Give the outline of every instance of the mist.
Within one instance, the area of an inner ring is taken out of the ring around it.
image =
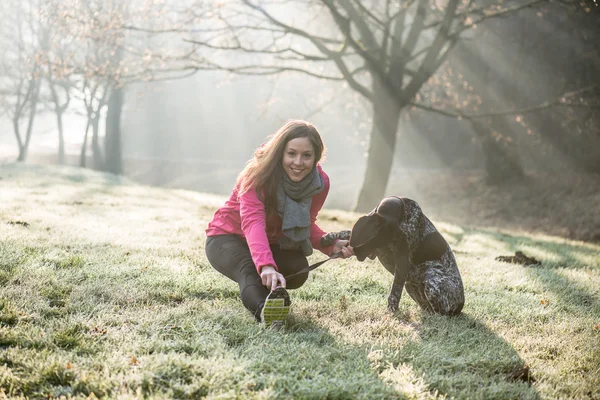
[[[80,3],[71,11],[61,8],[54,17],[45,3],[9,1],[1,5],[2,41],[6,48],[1,71],[0,158],[7,163],[24,157],[13,122],[19,120],[21,136],[31,124],[32,130],[24,162],[80,165],[114,172],[108,164],[97,163],[99,155],[107,155],[107,107],[111,94],[123,89],[124,99],[118,119],[121,168],[115,171],[144,184],[228,195],[238,174],[257,146],[288,119],[306,119],[316,124],[328,148],[323,164],[333,184],[325,207],[361,211],[357,201],[369,183],[376,180],[385,194],[409,195],[430,206],[435,216],[451,218],[456,209],[447,210],[448,201],[465,193],[447,191],[458,178],[493,191],[521,178],[571,173],[598,181],[600,141],[597,76],[600,69],[599,13],[595,1],[580,4],[514,1],[505,6],[520,8],[501,17],[478,20],[476,13],[453,24],[449,28],[468,27],[458,40],[442,48],[443,59],[410,101],[403,102],[396,117],[377,116],[378,107],[402,97],[369,97],[356,88],[370,88],[378,77],[377,67],[368,59],[364,67],[357,50],[343,59],[355,69],[351,80],[339,73],[333,60],[310,63],[288,55],[279,57],[288,47],[317,57],[309,39],[284,36],[273,41],[256,31],[234,32],[241,48],[252,45],[254,51],[236,51],[234,39],[221,35],[218,43],[203,33],[218,28],[217,14],[226,20],[226,8],[236,2],[224,2],[223,10],[212,10],[207,2],[182,3],[177,14],[168,2],[141,2],[131,5],[144,10],[143,18],[111,1]],[[264,6],[276,17],[334,39],[341,39],[334,20],[318,1],[310,1],[307,7],[294,3]],[[63,156],[59,156],[59,133],[48,75],[61,67],[64,86],[71,97],[63,118]],[[425,29],[412,49],[416,56],[407,62],[398,88],[408,88],[421,60],[417,54],[426,52],[435,40],[435,29]],[[26,14],[40,19],[29,23],[21,38],[25,44],[50,51],[39,66],[21,54],[11,27],[20,26]],[[80,10],[83,24],[89,10],[115,14],[99,27],[99,35],[75,34],[74,16]],[[101,49],[111,61],[117,48],[124,49],[113,70],[88,72],[75,64],[79,58],[89,67],[90,54]],[[38,105],[23,103],[20,115],[14,113],[26,93],[24,72],[36,69],[35,80],[40,82]],[[381,137],[392,158],[389,174],[376,160],[373,138]],[[96,111],[90,111],[92,83],[106,81],[106,97]],[[410,41],[410,26],[419,23],[414,9],[405,10],[403,41]],[[446,10],[442,4],[425,22],[433,25]],[[378,1],[367,2],[375,16],[385,17]],[[388,118],[391,135],[377,128]],[[64,23],[64,28],[47,29],[48,21]],[[458,15],[467,14],[469,8],[461,3]],[[109,24],[116,14],[120,18],[118,27]],[[372,40],[382,40],[383,33],[377,30]],[[436,196],[436,185],[444,185],[444,192]],[[34,38],[43,30],[46,41]],[[19,68],[19,60],[29,60]]]

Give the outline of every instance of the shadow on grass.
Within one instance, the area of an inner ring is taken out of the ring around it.
[[[419,339],[407,343],[396,356],[389,360],[395,365],[405,363],[422,376],[430,391],[436,391],[451,398],[488,399],[536,399],[540,396],[530,384],[531,377],[535,378],[535,370],[530,373],[524,362],[510,344],[478,321],[465,314],[450,318],[437,315],[424,314],[422,323],[419,329]]]
[[[171,377],[159,386],[155,382],[146,389],[142,387],[142,393],[150,397],[159,394],[175,398],[189,398],[195,387],[205,386],[202,396],[232,398],[231,393],[236,393],[235,398],[338,399],[403,399],[407,397],[382,381],[372,368],[364,347],[342,343],[324,327],[316,325],[310,319],[292,314],[281,330],[270,329],[253,322],[251,315],[244,310],[233,312],[231,308],[240,304],[223,303],[214,307],[207,307],[202,317],[188,326],[184,326],[166,341],[162,337],[159,343],[148,343],[142,353],[154,356],[158,354],[176,356],[176,363],[186,368],[170,369]],[[181,395],[176,394],[177,384],[188,381]],[[211,362],[210,366],[197,364],[203,359]],[[161,367],[155,370],[152,380],[159,374]]]
[[[600,300],[598,295],[564,276],[559,272],[567,270],[599,269],[600,265],[597,260],[595,266],[581,261],[598,259],[598,249],[591,245],[586,245],[559,243],[548,240],[534,240],[525,236],[515,236],[486,232],[496,240],[502,240],[508,243],[510,252],[522,251],[527,252],[526,248],[539,248],[546,255],[548,260],[540,259],[542,265],[534,266],[522,266],[516,265],[517,268],[524,268],[532,279],[541,283],[545,289],[553,293],[560,302],[562,307],[574,312],[584,312],[588,313],[593,310],[600,310]]]
[[[468,230],[461,230],[460,232],[444,231],[443,230],[442,234],[446,240],[450,245],[452,248],[456,247],[461,244],[466,234],[467,235],[468,234]]]
[[[242,344],[232,349],[246,364],[245,370],[252,375],[255,390],[271,389],[274,398],[315,399],[397,399],[406,398],[405,393],[400,393],[382,381],[372,368],[364,347],[345,344],[336,339],[326,328],[316,325],[309,319],[296,315],[291,315],[282,331],[277,331],[261,327],[254,327],[249,330],[259,330],[258,334],[245,338]]]
[[[199,299],[203,301],[202,320],[194,324],[195,334],[187,340],[170,340],[168,350],[161,341],[159,352],[173,351],[186,353],[191,357],[214,357],[216,353],[225,358],[222,368],[227,369],[226,375],[233,378],[230,374],[231,365],[243,366],[243,373],[231,383],[234,392],[240,392],[240,398],[345,399],[400,399],[408,397],[382,381],[371,367],[366,347],[346,344],[338,340],[328,329],[317,324],[310,319],[294,313],[290,315],[284,327],[280,330],[270,329],[254,322],[252,317],[241,305],[237,288],[230,284],[222,287],[215,287],[206,292],[197,287],[187,289],[182,294],[185,299]],[[213,385],[204,394],[216,396],[224,392]],[[188,334],[191,329],[183,328]],[[169,387],[163,393],[169,393]]]
[[[473,230],[472,233],[477,233],[487,236],[496,241],[508,244],[509,252],[523,251],[528,256],[527,248],[539,248],[546,256],[546,260],[540,260],[543,264],[537,268],[558,268],[567,267],[571,269],[581,269],[590,267],[595,268],[600,268],[600,264],[598,260],[599,247],[591,244],[562,243],[557,240],[538,238],[532,238],[528,236],[516,235],[510,235],[502,233],[484,230]],[[594,266],[590,260],[596,260]],[[497,254],[500,255],[511,255],[509,254]]]
[[[600,309],[600,299],[598,295],[585,288],[564,276],[558,273],[561,269],[542,269],[528,268],[528,274],[533,279],[540,282],[546,290],[553,293],[558,301],[560,307],[568,312],[589,314],[595,312],[597,316]]]
[[[241,321],[221,321],[220,335],[236,358],[242,363],[255,391],[270,389],[275,398],[315,398],[338,399],[360,398],[371,399],[378,398],[393,399],[418,397],[428,392],[452,398],[485,399],[539,399],[539,394],[530,384],[531,376],[523,361],[511,345],[482,324],[467,315],[450,318],[425,314],[418,331],[418,339],[412,340],[399,348],[392,345],[377,346],[383,357],[375,365],[370,357],[373,344],[354,345],[341,342],[325,328],[315,324],[307,318],[292,314],[284,331],[274,331],[250,325],[240,330]],[[423,384],[415,383],[415,379],[421,379]]]

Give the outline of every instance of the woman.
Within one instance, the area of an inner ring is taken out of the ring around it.
[[[245,307],[252,312],[256,319],[268,326],[281,325],[289,311],[290,300],[285,288],[293,289],[301,287],[308,278],[308,272],[300,272],[309,265],[306,258],[315,248],[327,255],[339,253],[340,259],[352,256],[353,252],[347,240],[338,240],[331,246],[322,246],[320,240],[326,233],[316,225],[316,218],[324,203],[330,187],[329,178],[319,164],[325,148],[319,133],[313,125],[305,121],[293,120],[284,125],[264,144],[255,151],[254,156],[239,175],[230,198],[215,214],[206,231],[207,239],[205,248],[208,260],[216,270],[239,284],[241,298]]]

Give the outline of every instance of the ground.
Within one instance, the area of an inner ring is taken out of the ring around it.
[[[522,181],[509,181],[497,186],[486,185],[483,170],[451,170],[395,169],[390,176],[386,195],[398,195],[416,199],[430,219],[476,228],[486,228],[537,233],[596,243],[600,243],[600,175],[566,172],[560,174],[549,172],[527,171],[527,177]],[[124,163],[127,176],[140,183],[228,195],[239,170],[235,168],[225,168],[213,165],[208,173],[206,162],[185,161],[151,162],[129,159]],[[353,174],[349,167],[340,168],[326,163],[324,167],[332,179],[332,186],[326,208],[350,209],[357,196],[361,174]],[[37,154],[30,157],[34,163],[53,163],[56,156]],[[79,159],[73,158],[71,162],[76,164]]]
[[[248,399],[449,399],[600,399],[600,246],[551,236],[485,228],[471,228],[437,219],[435,223],[454,251],[464,283],[466,302],[462,314],[451,318],[428,314],[405,294],[396,313],[388,313],[386,305],[392,277],[376,260],[336,259],[313,271],[304,287],[290,291],[293,311],[280,332],[263,328],[240,303],[238,285],[219,274],[207,262],[204,251],[205,227],[224,197],[189,191],[144,186],[125,178],[69,167],[7,164],[0,169],[0,398],[147,399],[207,398]],[[360,214],[327,208],[318,218],[325,231],[337,231],[352,225]],[[540,263],[525,265],[498,260],[520,251]],[[424,204],[429,214],[452,211]],[[322,261],[326,256],[316,251],[309,262]],[[467,213],[458,201],[455,219]]]

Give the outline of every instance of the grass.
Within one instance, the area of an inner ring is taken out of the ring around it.
[[[465,285],[467,301],[462,316],[449,318],[426,314],[405,294],[395,316],[386,312],[386,298],[392,277],[375,261],[337,260],[316,270],[302,288],[291,292],[294,309],[286,326],[279,332],[261,328],[240,304],[237,285],[212,270],[204,254],[204,228],[223,199],[206,194],[141,186],[117,177],[66,167],[44,167],[10,164],[0,168],[0,398],[96,398],[331,399],[600,399],[600,246],[545,236],[467,228],[435,221],[455,251]],[[326,230],[348,229],[359,215],[335,210],[323,210],[319,223]],[[495,256],[513,254],[518,249],[543,262],[538,268],[495,262]],[[534,381],[515,378],[527,366]],[[310,260],[323,259],[317,253]]]

